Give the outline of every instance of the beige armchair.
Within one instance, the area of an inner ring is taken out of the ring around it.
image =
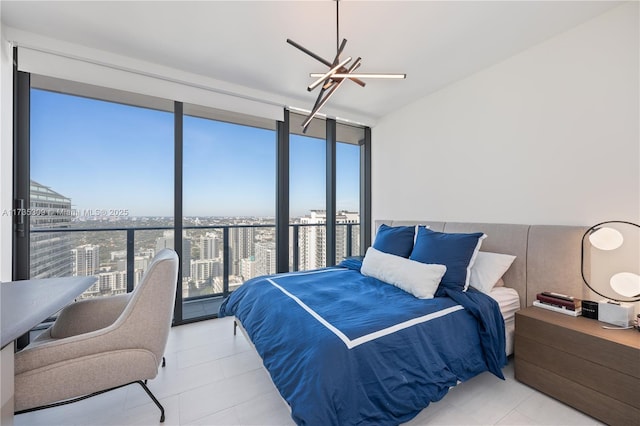
[[[55,323],[23,350],[15,354],[15,410],[17,414],[73,402],[131,384],[139,383],[162,412],[160,422],[164,422],[164,409],[145,384],[147,380],[156,377],[164,352],[172,319],[178,272],[178,256],[172,249],[162,249],[153,259],[142,279],[133,292],[121,295],[84,300],[71,304],[61,311]]]

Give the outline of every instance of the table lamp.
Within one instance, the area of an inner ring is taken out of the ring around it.
[[[606,221],[595,225],[589,228],[582,237],[581,260],[581,271],[583,280],[589,289],[595,293],[610,300],[618,302],[636,302],[640,300],[640,225],[625,221]],[[589,241],[588,249],[595,248],[591,253],[592,264],[590,272],[598,272],[599,276],[589,282],[585,276],[585,240]],[[608,277],[608,285],[603,283]]]

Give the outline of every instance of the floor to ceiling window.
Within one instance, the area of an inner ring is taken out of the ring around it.
[[[30,212],[30,278],[44,278],[62,276],[96,276],[98,281],[83,294],[83,298],[125,293],[137,284],[152,257],[162,236],[173,227],[173,112],[39,89],[40,80],[34,77],[30,94]],[[127,268],[127,243],[132,237],[135,249],[133,268]],[[144,230],[149,228],[164,228],[168,230]]]
[[[291,242],[290,247],[290,270],[309,270],[323,267],[327,265],[326,258],[326,138],[325,120],[314,119],[304,135],[300,126],[304,117],[297,114],[291,114],[290,129],[290,177],[289,181],[290,203]]]
[[[336,130],[337,137],[336,156],[336,259],[338,263],[346,257],[360,255],[360,201],[361,197],[360,190],[361,168],[360,169],[361,144],[364,139],[364,132],[362,128],[338,123]]]
[[[214,316],[222,298],[250,278],[276,272],[277,258],[289,259],[289,270],[307,270],[326,266],[349,255],[361,254],[361,225],[363,129],[339,124],[332,120],[314,119],[306,134],[299,128],[304,116],[287,112],[282,122],[75,82],[19,72],[17,96],[18,145],[28,149],[16,149],[15,183],[28,210],[25,237],[16,232],[14,255],[14,279],[66,276],[96,276],[97,282],[81,297],[97,297],[133,291],[154,255],[164,247],[176,249],[182,258],[174,322],[180,323]],[[276,244],[276,215],[284,220],[284,227],[289,229],[288,247]],[[277,161],[279,141],[284,134],[288,135],[286,163]],[[288,185],[276,183],[281,170],[288,170]],[[330,261],[327,254],[332,237],[336,240]],[[283,201],[276,201],[277,189],[285,188]]]
[[[202,303],[202,297],[227,295],[245,281],[256,276],[275,273],[275,168],[276,142],[275,123],[249,119],[236,114],[234,123],[222,121],[224,114],[219,111],[186,105],[183,126],[183,258],[189,258],[190,269],[183,269],[183,319],[217,313],[217,305]],[[238,124],[242,121],[252,125]]]

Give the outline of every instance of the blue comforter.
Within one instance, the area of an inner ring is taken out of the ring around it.
[[[439,297],[421,300],[395,287],[359,273],[359,262],[351,262],[339,267],[261,277],[247,281],[223,302],[219,316],[235,315],[249,335],[281,395],[290,405],[294,421],[300,425],[392,425],[410,420],[432,401],[438,401],[455,385],[487,370],[502,378],[501,368],[506,364],[503,320],[497,302],[478,291],[441,293]]]

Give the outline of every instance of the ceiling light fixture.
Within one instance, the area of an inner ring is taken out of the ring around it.
[[[373,73],[361,73],[357,74],[353,72],[361,65],[361,58],[359,57],[347,68],[353,57],[340,61],[340,56],[346,45],[347,41],[345,38],[340,43],[339,30],[339,0],[336,0],[336,40],[337,52],[332,62],[329,61],[312,52],[290,39],[286,39],[288,43],[330,68],[327,73],[311,73],[309,77],[317,79],[307,87],[307,91],[312,91],[319,86],[322,86],[315,103],[310,113],[304,121],[302,125],[303,129],[303,133],[305,133],[311,121],[345,80],[349,79],[364,88],[365,84],[361,79],[366,78],[397,79],[402,79],[406,78],[406,74]]]
[[[351,73],[349,74],[335,73],[330,76],[333,78],[368,78],[391,79],[402,79],[406,78],[406,74],[387,74],[365,73]],[[309,73],[310,77],[315,78],[323,76],[325,74],[315,73]]]

